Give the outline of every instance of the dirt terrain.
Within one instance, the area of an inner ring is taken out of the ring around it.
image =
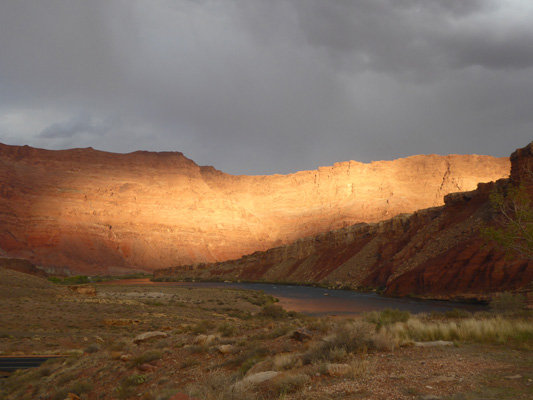
[[[309,317],[285,311],[273,303],[274,299],[264,293],[236,290],[116,285],[94,285],[95,293],[85,287],[84,294],[38,277],[0,268],[0,295],[3,311],[0,315],[0,355],[62,354],[66,357],[49,361],[39,368],[17,373],[0,381],[0,399],[174,399],[302,399],[446,399],[453,400],[510,399],[530,399],[533,395],[533,321],[531,315],[523,312],[507,317],[487,313],[473,317],[459,312],[446,315],[409,316],[399,312],[376,313],[353,320]],[[469,324],[479,327],[493,320],[502,328],[497,331],[482,330],[479,336]],[[141,339],[138,335],[152,331],[153,339]]]

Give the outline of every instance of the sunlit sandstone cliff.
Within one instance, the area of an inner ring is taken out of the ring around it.
[[[533,277],[533,261],[506,258],[504,252],[480,237],[480,229],[491,223],[494,212],[488,197],[497,185],[501,187],[509,184],[508,178],[496,182],[479,184],[476,190],[445,195],[445,205],[396,216],[391,219],[374,224],[361,224],[298,240],[293,244],[255,253],[236,260],[210,264],[186,265],[155,271],[154,277],[161,280],[194,278],[211,279],[222,279],[322,284],[339,287],[378,288],[387,294],[404,296],[411,295],[434,298],[486,299],[491,293],[509,290],[530,290]],[[511,157],[512,165],[511,182],[522,182],[533,195],[533,142],[530,145],[513,153]]]
[[[38,265],[53,268],[70,267],[72,271],[92,274],[109,272],[114,273],[135,269],[149,270],[176,265],[226,260],[289,243],[301,238],[359,223],[375,222],[420,209],[441,205],[447,193],[474,189],[478,182],[490,182],[509,175],[510,164],[508,159],[474,155],[416,156],[390,161],[381,161],[365,164],[353,161],[287,175],[259,176],[232,176],[210,167],[200,167],[180,153],[137,152],[129,154],[116,154],[87,149],[52,151],[0,144],[0,256],[25,258]]]

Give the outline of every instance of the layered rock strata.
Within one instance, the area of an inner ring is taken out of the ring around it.
[[[496,187],[508,185],[509,179],[496,182],[479,184],[476,190],[445,195],[445,205],[421,210],[411,214],[403,214],[375,224],[361,224],[298,240],[293,244],[255,253],[236,260],[209,264],[188,265],[155,271],[153,276],[157,279],[222,279],[317,284],[339,287],[366,288],[380,289],[386,294],[403,296],[412,295],[435,298],[486,299],[491,293],[509,290],[530,289],[533,276],[533,262],[522,259],[511,260],[505,257],[505,253],[481,237],[480,231],[492,222],[494,211],[488,198]],[[513,184],[524,183],[531,190],[531,182],[527,166],[531,166],[533,144],[512,154]]]
[[[129,154],[116,154],[87,149],[52,151],[0,144],[0,255],[27,259],[53,273],[68,267],[74,274],[122,273],[134,270],[151,270],[175,265],[228,260],[258,251],[291,243],[301,238],[359,223],[376,222],[396,215],[442,204],[443,196],[451,192],[474,189],[476,184],[509,176],[510,160],[477,155],[421,156],[365,164],[353,161],[287,175],[259,176],[232,176],[210,167],[200,167],[180,153],[137,152]]]

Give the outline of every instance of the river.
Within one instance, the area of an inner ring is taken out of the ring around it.
[[[416,300],[418,299],[389,297],[379,295],[374,293],[343,290],[335,290],[318,287],[257,283],[195,282],[153,282],[147,279],[129,279],[103,282],[100,284],[121,285],[136,285],[217,288],[253,290],[261,290],[279,299],[279,303],[284,309],[317,316],[331,315],[344,316],[355,316],[366,312],[383,310],[388,308],[408,311],[414,314],[435,312],[443,312],[455,309],[461,309],[471,311],[481,311],[487,309],[487,305],[446,301]]]

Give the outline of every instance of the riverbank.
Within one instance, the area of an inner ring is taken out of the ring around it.
[[[196,282],[186,281],[182,282],[174,281],[151,281],[146,278],[102,282],[101,285],[144,285],[156,287],[183,287],[233,289],[262,291],[278,299],[281,306],[288,310],[315,316],[331,316],[335,315],[355,317],[364,313],[374,311],[379,311],[389,308],[403,310],[415,314],[437,312],[445,312],[457,309],[473,312],[484,311],[488,309],[486,304],[477,302],[462,302],[427,300],[412,298],[406,298],[381,295],[374,292],[362,292],[353,290],[329,288],[319,286],[270,283],[236,282],[210,282],[206,281]]]
[[[533,363],[533,321],[530,313],[510,316],[460,311],[414,316],[402,311],[374,312],[355,319],[317,318],[283,310],[269,294],[247,290],[143,285],[97,285],[93,295],[79,293],[36,277],[0,269],[0,294],[4,310],[0,317],[0,352],[5,355],[42,354],[69,354],[67,361],[48,362],[40,368],[16,374],[0,381],[0,399],[43,399],[64,400],[70,391],[85,400],[112,398],[154,400],[187,399],[189,395],[198,399],[294,399],[444,399],[448,400],[492,398],[505,399],[527,399],[532,397]]]

